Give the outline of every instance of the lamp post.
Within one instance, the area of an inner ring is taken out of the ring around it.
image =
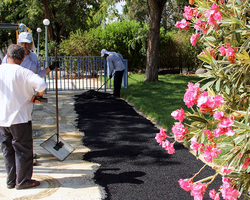
[[[44,18],[43,23],[45,26],[45,50],[46,64],[46,69],[48,66],[48,29],[47,31],[48,26],[50,23],[51,22],[47,19],[45,19]]]
[[[36,30],[38,34],[38,38],[37,51],[37,57],[39,57],[39,44],[40,38],[40,34],[42,30],[41,28],[37,28]]]

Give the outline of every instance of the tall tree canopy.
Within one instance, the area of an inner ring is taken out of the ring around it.
[[[37,27],[44,27],[43,23],[43,19],[47,18],[51,22],[48,28],[48,36],[50,41],[53,40],[60,42],[61,38],[69,36],[69,33],[76,30],[80,28],[84,30],[88,29],[92,26],[91,22],[91,18],[95,12],[99,11],[100,3],[103,1],[97,0],[37,0],[5,0],[0,3],[0,23],[23,23],[32,30],[35,31]]]

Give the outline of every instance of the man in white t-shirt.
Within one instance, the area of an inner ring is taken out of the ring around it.
[[[109,78],[112,78],[114,72],[114,88],[113,97],[118,98],[120,97],[120,92],[122,81],[122,79],[125,68],[123,61],[123,58],[121,54],[114,52],[110,52],[105,49],[102,49],[101,52],[101,57],[105,57],[107,59],[107,63],[109,70]]]
[[[27,32],[21,32],[18,37],[18,44],[19,44],[25,48],[25,56],[23,61],[20,65],[32,71],[42,77],[44,77],[57,67],[59,66],[59,62],[57,61],[53,62],[53,64],[46,68],[41,70],[41,67],[38,59],[36,54],[30,50],[33,44],[32,37],[31,33]],[[5,56],[2,61],[2,65],[3,64],[7,63],[7,56]]]
[[[20,65],[23,67],[28,69],[39,75],[40,77],[44,77],[48,74],[53,70],[54,70],[56,66],[59,67],[59,63],[58,61],[54,61],[50,66],[42,70],[38,59],[36,54],[30,50],[33,45],[33,41],[31,33],[27,32],[21,32],[18,37],[18,44],[19,44],[25,48],[25,55],[24,59]],[[4,64],[8,62],[7,55],[3,58],[2,64]],[[34,159],[34,165],[38,162],[36,161],[38,160]],[[36,158],[38,154],[34,154],[34,158]]]
[[[23,189],[38,186],[41,182],[31,179],[33,171],[33,147],[31,114],[33,107],[33,103],[38,103],[41,101],[35,100],[35,96],[42,97],[47,86],[43,79],[38,75],[20,65],[24,58],[25,50],[21,45],[13,44],[8,47],[7,53],[8,63],[0,66],[0,97],[1,101],[0,108],[0,138],[7,175],[7,188],[10,189],[14,188],[19,189]]]

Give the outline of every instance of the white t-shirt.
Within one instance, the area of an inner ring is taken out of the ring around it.
[[[31,115],[33,107],[31,100],[35,92],[43,92],[46,88],[46,84],[42,78],[36,74],[31,71],[24,68],[19,65],[13,64],[3,64],[0,68],[0,111],[0,126],[9,127],[14,124],[25,123],[31,120]]]
[[[34,52],[30,51],[31,52],[27,55],[25,55],[23,62],[20,64],[21,66],[30,70],[42,77],[45,77],[46,75],[46,69],[41,70],[41,67],[36,54]],[[7,54],[3,59],[2,63],[0,64],[6,64],[7,62]]]
[[[121,53],[119,56],[119,54],[114,52],[110,52],[109,56],[107,58],[107,62],[109,70],[109,74],[110,74],[114,71],[123,71],[125,68],[123,61],[121,58],[123,57],[121,56],[120,58]]]

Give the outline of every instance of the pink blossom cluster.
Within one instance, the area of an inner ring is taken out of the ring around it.
[[[163,148],[168,151],[169,154],[171,154],[175,153],[174,145],[167,140],[165,140],[167,136],[168,137],[164,130],[164,129],[161,128],[159,133],[156,134],[155,138],[156,140],[162,147]]]
[[[193,7],[189,6],[185,6],[184,8],[184,12],[183,15],[187,20],[191,20],[193,16],[198,17],[199,15],[199,14],[198,10]]]
[[[197,19],[195,26],[194,24],[194,29],[198,30],[196,31],[201,30],[203,34],[206,34],[209,26],[208,27],[206,22],[201,20],[200,18],[198,21]]]
[[[203,113],[209,112],[209,114],[210,114],[214,113],[212,111],[217,107],[219,107],[223,105],[224,101],[223,97],[221,95],[217,95],[213,97],[210,96],[207,91],[204,91],[202,94],[202,90],[199,87],[200,84],[198,83],[192,84],[194,83],[188,83],[188,89],[186,89],[186,92],[184,96],[184,101],[188,108],[189,107],[193,107],[191,106],[196,105],[201,109],[199,110]]]
[[[204,145],[203,143],[199,143],[198,144],[197,139],[195,136],[191,138],[191,143],[190,148],[196,152],[197,152],[199,149],[202,153]]]
[[[232,48],[230,45],[230,43],[228,43],[227,45],[226,43],[226,48],[223,46],[221,46],[221,48],[219,50],[222,56],[227,55],[227,59],[229,60],[231,64],[234,64],[236,61],[236,53],[237,49],[236,48]]]
[[[169,142],[168,140],[164,140],[166,141],[162,143],[162,147],[169,152],[167,153],[169,154],[174,154],[175,153],[174,144]]]
[[[192,138],[191,139],[191,143],[190,148],[196,152],[199,150],[200,150],[201,154],[202,152],[203,158],[204,158],[206,162],[212,162],[213,160],[213,158],[218,158],[218,156],[221,152],[221,149],[216,148],[218,147],[213,147],[209,145],[205,145],[202,143],[197,142],[197,140],[195,136]],[[206,149],[206,150],[203,149],[207,148]]]
[[[201,109],[199,110],[203,113],[209,112],[209,114],[213,114],[213,110],[217,107],[215,106],[219,107],[223,105],[224,101],[223,97],[220,95],[216,95],[215,97],[211,97],[208,93],[207,91],[204,91],[199,97],[197,101],[197,106]]]
[[[223,185],[221,187],[221,191],[220,189],[223,198],[226,200],[237,200],[238,197],[241,193],[237,190],[232,188],[230,183],[230,179],[228,178],[223,177],[222,179]]]
[[[184,101],[188,108],[193,106],[193,105],[197,104],[197,101],[200,94],[202,94],[202,90],[199,88],[200,84],[199,83],[195,83],[195,84],[189,82],[188,85],[188,89],[186,89],[186,93],[184,95]]]
[[[185,6],[184,12],[183,16],[187,19],[181,19],[183,20],[177,22],[176,25],[177,28],[182,29],[189,30],[190,28],[190,23],[186,20],[190,20],[194,17],[196,17],[197,18],[196,23],[193,28],[197,30],[201,30],[203,34],[206,34],[210,26],[215,27],[215,25],[217,25],[221,22],[222,18],[221,12],[219,10],[220,6],[213,3],[211,9],[207,9],[203,17],[201,14],[200,15],[197,9],[190,6]],[[198,33],[191,35],[190,41],[193,46],[195,46],[198,41],[199,41],[200,37],[199,33]]]
[[[220,200],[220,198],[219,193],[216,193],[215,189],[211,190],[210,190],[209,194],[210,198],[216,200]]]
[[[212,7],[210,8],[212,9],[208,9],[204,15],[206,18],[207,16],[207,20],[209,25],[214,27],[214,26],[219,24],[222,19],[221,12],[220,13],[219,8],[220,6],[213,3]]]
[[[187,135],[188,131],[187,133],[187,129],[189,128],[185,127],[184,126],[181,122],[177,122],[173,125],[172,129],[171,129],[175,137],[178,141],[180,141],[184,140],[184,139]]]
[[[180,122],[184,121],[182,120],[186,118],[185,116],[185,113],[182,107],[181,109],[177,109],[177,110],[172,112],[171,115],[175,120],[179,120]]]
[[[222,166],[221,171],[222,174],[226,174],[226,175],[230,173],[232,170],[227,168],[226,166]]]
[[[199,41],[200,37],[199,33],[195,33],[197,34],[192,34],[191,38],[190,39],[191,44],[194,46],[195,46],[198,41]]]
[[[223,46],[221,46],[221,48],[219,50],[222,56],[226,55],[225,54],[229,56],[235,56],[236,54],[237,49],[236,48],[232,48],[230,43],[228,43],[227,45],[226,43],[226,48]]]
[[[213,158],[218,158],[218,155],[222,152],[220,148],[219,150],[217,147],[206,146],[206,150],[204,150],[202,155],[206,162],[212,162],[213,160]]]
[[[182,29],[189,30],[190,28],[190,24],[187,20],[186,22],[186,19],[182,19],[182,20],[177,22],[176,25],[177,28],[179,28],[179,30]]]
[[[223,199],[228,200],[237,200],[238,197],[241,193],[237,190],[232,188],[231,186],[230,179],[228,178],[222,177],[223,185],[219,188],[221,188],[219,193],[216,192],[215,189],[210,190],[209,193],[209,197],[214,200],[220,200],[220,193],[222,194]],[[201,182],[194,184],[192,181],[192,179],[180,179],[178,182],[181,188],[185,190],[186,191],[190,191],[191,196],[195,197],[194,198],[194,200],[202,200],[207,189],[207,187],[206,183],[199,183]]]
[[[200,183],[200,182],[196,184],[192,184],[194,183],[189,179],[180,179],[178,182],[181,188],[187,191],[190,191],[191,196],[195,197],[194,198],[194,200],[202,200],[207,188],[206,183]]]
[[[222,135],[233,136],[235,134],[232,128],[231,128],[234,124],[234,117],[232,116],[226,117],[222,111],[216,111],[213,116],[216,120],[217,119],[221,120],[221,122],[217,124],[217,126],[218,128],[214,130],[214,136],[217,137],[221,136]]]
[[[164,129],[161,128],[159,133],[156,134],[155,138],[157,142],[157,144],[158,142],[160,146],[161,144],[162,146],[163,142],[167,136],[164,130]]]

